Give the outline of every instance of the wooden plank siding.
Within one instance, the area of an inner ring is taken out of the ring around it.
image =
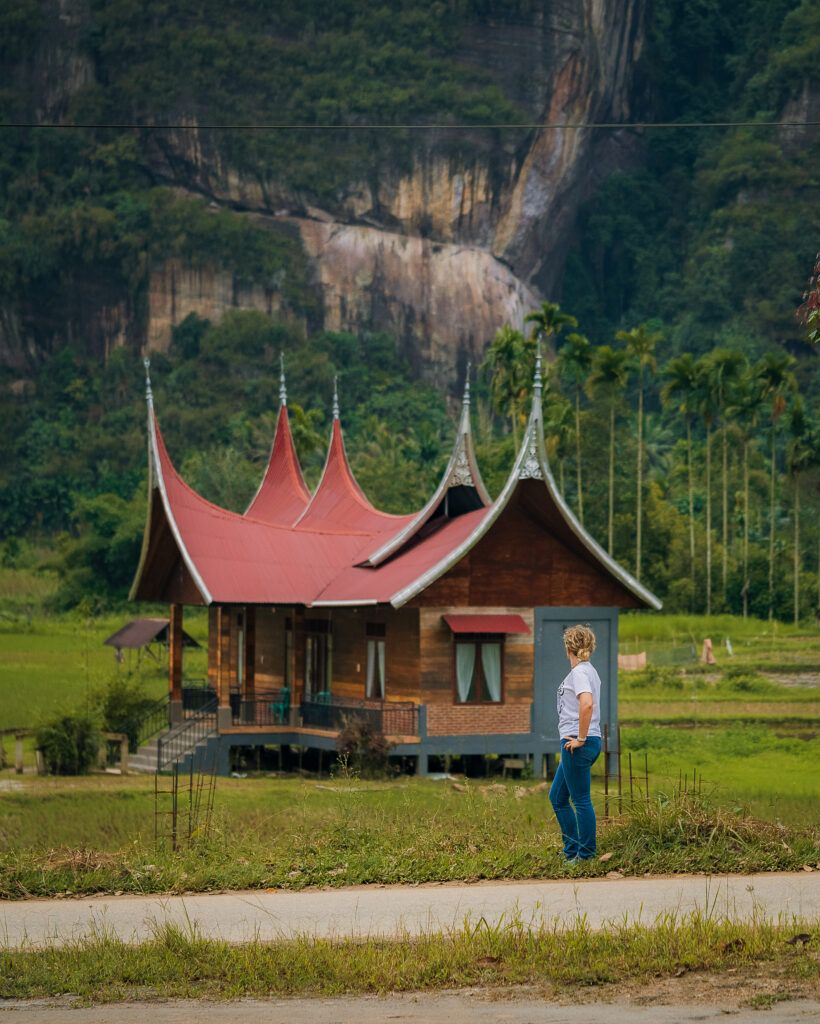
[[[418,607],[450,608],[497,606],[614,606],[624,608],[642,607],[640,602],[617,580],[595,562],[563,524],[546,522],[543,506],[543,482],[533,480],[523,482],[493,528],[457,564],[409,603]]]
[[[534,617],[532,607],[494,606],[476,606],[423,608],[420,612],[421,630],[421,678],[420,701],[427,704],[454,704],[454,656],[452,632],[443,619],[444,614],[511,614],[520,615],[532,631]],[[530,634],[508,634],[504,639],[502,699],[504,703],[514,704],[531,703],[532,695],[534,637]]]

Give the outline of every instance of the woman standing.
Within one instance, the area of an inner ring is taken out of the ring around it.
[[[564,854],[569,862],[591,859],[596,854],[596,819],[590,795],[591,768],[601,752],[600,707],[601,679],[589,659],[596,646],[595,634],[588,626],[576,625],[565,629],[563,639],[571,670],[563,680],[558,690],[559,733],[562,750],[560,763],[550,790],[550,800],[562,833]]]

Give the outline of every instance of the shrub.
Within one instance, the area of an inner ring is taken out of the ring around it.
[[[42,726],[36,734],[37,747],[41,750],[46,765],[50,774],[69,775],[86,774],[96,761],[100,745],[100,732],[98,723],[94,717],[81,712],[76,713],[64,715]]]
[[[362,716],[352,715],[344,719],[342,728],[337,739],[337,749],[341,758],[345,758],[351,770],[363,776],[376,776],[386,774],[388,770],[390,746],[383,733]]]
[[[104,724],[107,731],[128,734],[130,752],[136,752],[139,729],[147,711],[154,706],[155,701],[146,695],[141,681],[122,677],[114,677],[100,696],[100,701]]]

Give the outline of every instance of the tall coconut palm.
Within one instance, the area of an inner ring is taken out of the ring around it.
[[[796,390],[796,383],[793,368],[796,364],[795,359],[784,352],[767,353],[756,365],[755,373],[762,396],[769,406],[770,412],[770,497],[769,520],[769,575],[768,582],[769,598],[768,617],[773,620],[774,602],[774,565],[776,522],[776,448],[778,423],[787,406],[787,396]]]
[[[623,396],[628,380],[628,373],[626,353],[607,345],[598,347],[594,352],[592,371],[589,377],[588,384],[593,395],[602,399],[609,405],[609,439],[608,496],[608,537],[607,548],[609,555],[613,554],[614,534],[614,482],[616,409]]]
[[[589,340],[582,334],[572,333],[567,336],[558,357],[559,372],[570,379],[574,385],[576,481],[577,491],[577,508],[579,521],[583,525],[584,521],[583,504],[580,413],[580,402],[583,385],[590,373],[593,355]]]
[[[808,421],[802,399],[798,396],[793,404],[789,414],[787,424],[790,437],[787,447],[787,464],[793,487],[793,615],[795,624],[799,623],[800,593],[800,474],[818,461],[818,438],[813,434]]]
[[[549,458],[558,464],[560,490],[563,496],[565,489],[565,463],[573,433],[573,412],[571,404],[555,391],[551,389],[548,393],[548,398],[545,410],[545,441]]]
[[[700,357],[696,364],[697,402],[699,411],[705,427],[705,524],[706,554],[706,594],[705,611],[707,615],[712,613],[712,482],[711,477],[713,428],[717,414],[717,406],[714,390],[714,381],[710,372],[709,357]]]
[[[651,331],[645,323],[628,331],[618,331],[616,335],[617,340],[625,343],[628,355],[638,369],[638,441],[636,477],[637,481],[636,494],[636,552],[635,563],[636,579],[641,580],[643,469],[644,455],[643,446],[644,382],[647,373],[652,374],[656,371],[655,348],[662,337],[661,333]]]
[[[739,426],[742,445],[743,501],[743,531],[742,554],[743,575],[742,598],[743,617],[748,618],[749,590],[749,532],[750,512],[749,453],[756,433],[760,415],[764,402],[757,379],[751,368],[747,365],[733,389],[731,404],[727,407],[726,416]]]
[[[722,553],[721,593],[724,606],[726,601],[729,544],[728,535],[729,514],[728,509],[728,427],[727,406],[731,403],[732,392],[748,362],[743,354],[732,349],[720,348],[712,351],[707,358],[708,373],[711,379],[711,385],[716,411],[721,421],[722,459]]]
[[[552,337],[557,337],[565,327],[578,328],[577,319],[570,314],[561,311],[559,304],[551,302],[542,302],[540,309],[532,312],[525,316],[525,322],[533,325],[531,333],[531,338],[547,340]]]
[[[518,433],[524,400],[528,392],[531,376],[528,357],[528,343],[523,334],[508,325],[504,325],[497,332],[488,349],[482,368],[490,374],[490,389],[493,406],[498,415],[510,418],[515,450],[518,448]]]
[[[690,352],[668,361],[663,371],[664,382],[661,392],[662,401],[666,407],[673,407],[683,416],[686,429],[687,457],[687,474],[690,570],[692,592],[693,612],[696,587],[696,569],[693,462],[692,455],[692,422],[698,408],[698,377],[695,359]]]

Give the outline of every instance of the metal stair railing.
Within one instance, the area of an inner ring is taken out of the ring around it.
[[[170,698],[167,694],[146,709],[136,734],[136,749],[168,727],[169,723],[169,704]]]
[[[175,727],[166,737],[160,736],[157,745],[157,771],[161,771],[168,766],[178,762],[195,749],[198,743],[216,733],[216,715],[218,700],[214,698],[195,712],[191,713],[179,727]]]

